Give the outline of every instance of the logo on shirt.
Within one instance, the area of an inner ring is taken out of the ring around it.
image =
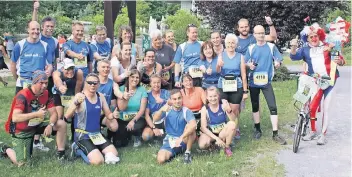
[[[223,115],[223,112],[219,112],[217,116],[219,116]]]
[[[98,104],[97,106],[96,104],[95,109],[100,109],[101,108]]]
[[[34,53],[27,53],[29,54],[24,54],[24,57],[42,57],[40,54],[36,53],[32,54]]]

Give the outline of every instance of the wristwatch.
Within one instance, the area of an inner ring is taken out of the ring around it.
[[[155,125],[151,128],[154,129],[156,128]]]
[[[52,127],[56,124],[53,123],[48,124]]]
[[[243,91],[244,94],[248,94],[249,93],[247,89],[246,91]]]

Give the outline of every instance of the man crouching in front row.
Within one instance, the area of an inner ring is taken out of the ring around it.
[[[165,112],[166,116],[164,120],[165,124],[165,129],[166,135],[161,148],[158,153],[157,158],[158,163],[162,164],[170,160],[177,155],[185,151],[184,158],[184,163],[191,163],[192,159],[191,153],[191,149],[196,137],[196,121],[194,116],[192,112],[187,108],[182,106],[182,96],[180,90],[175,89],[170,92],[170,97],[172,105],[166,104],[158,111],[154,114],[153,119],[154,122],[159,120],[162,116],[163,112]]]

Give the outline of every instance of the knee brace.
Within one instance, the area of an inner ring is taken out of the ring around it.
[[[254,113],[259,111],[259,102],[257,103],[253,103],[252,101],[252,112]]]

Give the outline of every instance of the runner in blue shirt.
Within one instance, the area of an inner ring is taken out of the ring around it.
[[[93,62],[93,68],[94,72],[97,72],[97,62],[104,59],[110,59],[112,49],[111,45],[111,41],[110,39],[105,36],[107,36],[106,32],[107,30],[105,26],[97,26],[96,29],[96,40],[92,40],[91,44],[90,44],[93,55],[95,60]]]
[[[40,27],[39,23],[35,21],[28,22],[28,30],[29,36],[16,43],[13,51],[13,55],[11,57],[11,71],[13,75],[16,80],[16,93],[26,86],[31,83],[31,78],[34,71],[39,70],[44,71],[49,76],[50,76],[53,68],[51,63],[53,59],[51,53],[51,49],[46,42],[42,41],[39,37],[40,31]]]
[[[252,109],[255,126],[254,138],[259,139],[262,134],[260,127],[259,102],[259,98],[260,90],[262,90],[269,108],[271,116],[270,116],[273,128],[273,140],[278,143],[283,145],[287,143],[284,138],[278,135],[278,122],[277,109],[274,91],[271,84],[272,79],[274,75],[274,65],[276,69],[281,65],[282,57],[277,48],[274,44],[269,43],[265,42],[265,31],[263,26],[257,25],[254,29],[254,34],[256,38],[257,43],[250,46],[246,52],[245,59],[250,70],[249,81],[249,87],[252,106]]]
[[[74,60],[76,68],[80,68],[83,72],[85,77],[90,73],[92,72],[92,67],[93,55],[89,46],[86,42],[83,41],[83,37],[84,27],[83,23],[77,21],[72,24],[72,31],[73,39],[66,42],[63,46],[63,50],[65,54],[65,55]]]
[[[220,91],[221,99],[225,99],[229,102],[231,107],[237,118],[239,118],[240,110],[240,103],[245,101],[244,100],[248,98],[248,92],[247,81],[245,60],[243,55],[234,51],[238,43],[238,38],[233,34],[227,34],[225,39],[225,43],[226,49],[223,53],[219,55],[218,61],[217,70],[221,75],[219,80],[218,87]],[[236,128],[236,134],[235,138],[240,140],[240,135],[239,122]]]
[[[175,86],[180,88],[181,86],[181,81],[182,75],[180,78],[180,73],[182,74],[181,75],[189,73],[192,76],[193,80],[193,85],[199,87],[201,86],[201,77],[204,75],[198,67],[198,64],[200,60],[201,48],[201,42],[197,41],[198,35],[197,27],[193,24],[189,24],[187,27],[187,34],[188,40],[185,42],[179,45],[176,52],[174,57],[175,67]]]
[[[155,122],[153,121],[153,117],[154,113],[167,103],[169,98],[170,98],[170,94],[168,90],[161,89],[161,78],[158,74],[154,74],[150,76],[151,93],[150,91],[148,94],[148,104],[145,113],[145,118],[148,126],[144,129],[142,136],[143,140],[147,141],[151,139],[155,136],[158,137],[162,137],[164,134],[165,129],[164,124],[164,118],[167,114],[163,114],[161,119],[160,120]]]
[[[202,72],[203,72],[202,87],[205,89],[211,86],[217,86],[220,75],[217,71],[216,68],[218,60],[218,57],[214,49],[212,42],[207,41],[202,44],[201,51],[201,59],[199,63],[199,67]]]
[[[103,94],[97,92],[100,84],[99,76],[94,73],[91,73],[87,75],[84,86],[83,91],[75,95],[73,100],[65,114],[65,119],[73,117],[75,115],[74,125],[75,131],[74,135],[75,142],[79,149],[81,149],[88,159],[91,165],[99,165],[105,162],[105,163],[110,164],[110,163],[114,164],[120,161],[117,150],[101,133],[101,128],[102,122],[105,122],[107,127],[112,131],[116,131],[118,127],[116,119],[118,116],[118,111],[111,112]],[[102,110],[106,118],[102,121],[100,117]]]
[[[180,90],[175,89],[170,92],[170,97],[172,106],[166,104],[153,115],[153,121],[158,121],[163,118],[162,114],[166,114],[166,117],[164,119],[165,129],[166,135],[164,139],[163,144],[157,155],[157,160],[160,165],[168,161],[172,158],[181,153],[185,151],[184,158],[184,163],[191,163],[192,159],[191,153],[191,149],[194,141],[196,137],[196,128],[197,124],[194,116],[191,110],[187,108],[182,106],[182,95]]]

